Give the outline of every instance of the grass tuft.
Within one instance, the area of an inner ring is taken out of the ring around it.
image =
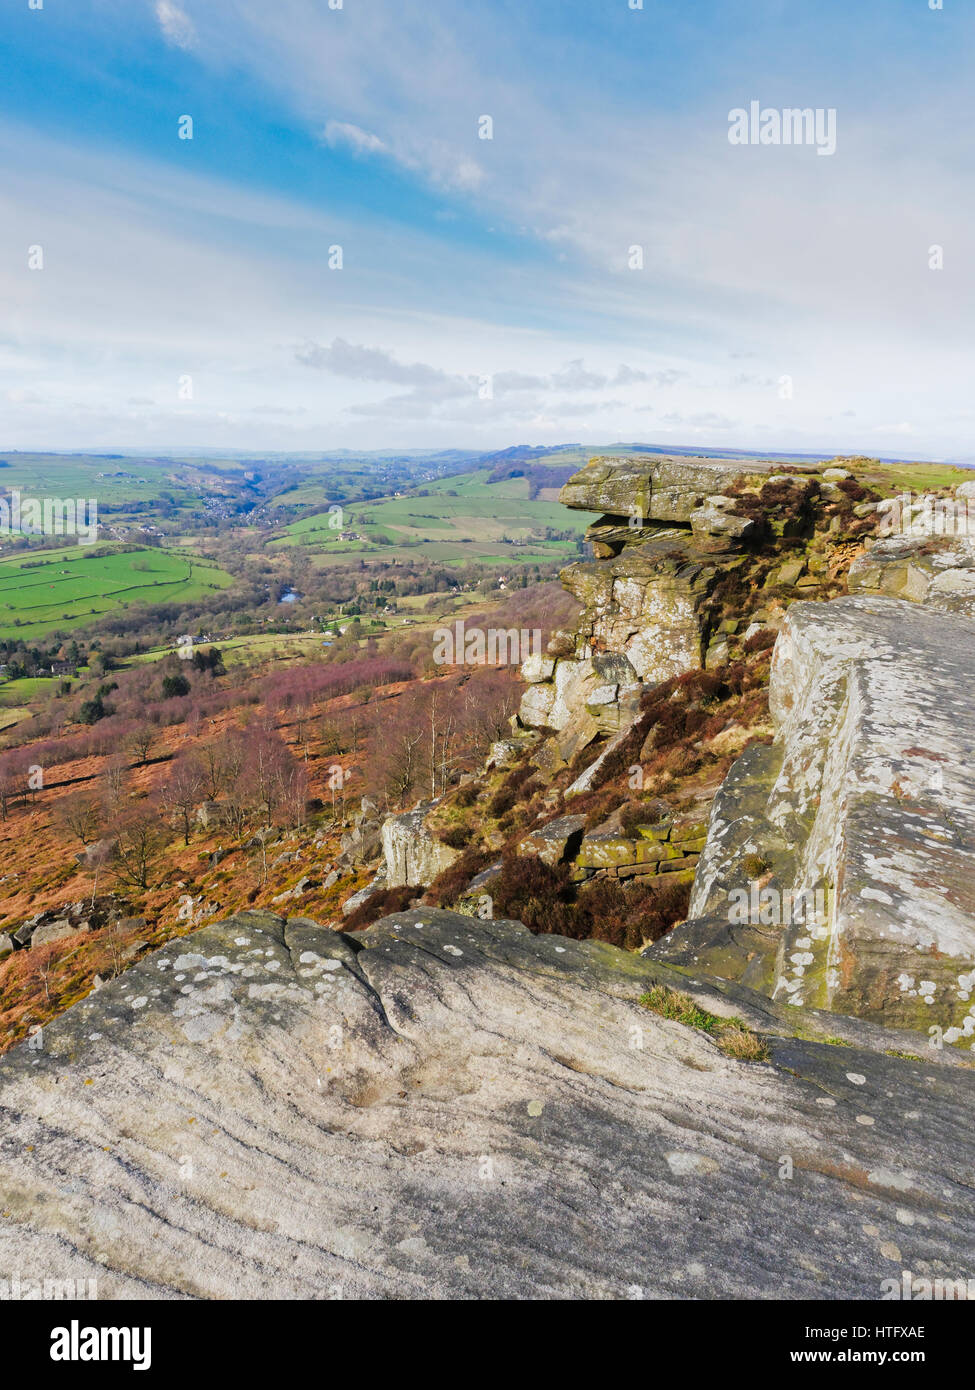
[[[767,1042],[753,1031],[739,1018],[722,1019],[701,1008],[690,996],[666,986],[655,985],[638,1000],[640,1004],[663,1017],[697,1029],[712,1037],[724,1054],[741,1061],[763,1062],[771,1059]]]

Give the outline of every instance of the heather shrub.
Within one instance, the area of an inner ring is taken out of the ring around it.
[[[421,890],[403,885],[377,893],[350,914],[345,920],[343,929],[347,931],[361,930],[384,916],[403,911],[411,905]]]
[[[424,900],[432,906],[449,907],[453,905],[472,879],[496,860],[496,854],[470,845],[454,863],[441,872],[427,890]]]
[[[660,817],[655,814],[650,803],[642,801],[634,801],[626,804],[619,817],[623,835],[629,838],[636,838],[638,826],[651,824]]]
[[[534,933],[553,933],[570,936],[587,935],[577,931],[571,902],[573,894],[569,865],[548,866],[538,857],[508,852],[503,856],[501,874],[492,889],[495,916],[518,919]]]
[[[503,786],[494,795],[489,803],[488,809],[491,816],[497,818],[504,817],[515,804],[517,797],[517,790]]]
[[[582,887],[578,896],[580,923],[586,927],[579,935],[631,950],[639,949],[645,942],[658,940],[679,920],[685,918],[690,898],[690,884],[672,882],[668,877],[650,879],[627,886],[619,880],[596,880]]]
[[[773,647],[778,635],[775,629],[769,628],[763,628],[746,639],[743,645],[746,653],[750,654]]]
[[[462,850],[469,844],[473,833],[471,827],[465,823],[460,822],[437,832],[437,838],[444,844],[451,848]]]

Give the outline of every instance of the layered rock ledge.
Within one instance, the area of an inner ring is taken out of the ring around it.
[[[626,519],[635,515],[657,523],[691,523],[692,513],[703,504],[708,496],[721,493],[724,488],[744,474],[773,473],[780,465],[765,460],[741,459],[724,460],[645,455],[596,456],[565,484],[559,499],[566,506],[589,511],[606,513]]]
[[[915,1062],[885,1054],[897,1041],[872,1025],[805,1014],[805,1037],[792,1037],[796,1014],[740,987],[711,982],[593,943],[532,936],[517,922],[483,922],[426,908],[388,918],[359,938],[252,911],[165,946],[45,1029],[40,1049],[22,1045],[0,1063],[0,1268],[98,1281],[98,1297],[391,1298],[560,1298],[879,1297],[885,1277],[966,1275],[975,1238],[970,1191],[975,1077],[949,1053]],[[637,1002],[651,982],[678,983],[715,1014],[738,1014],[770,1039],[770,1062],[733,1061],[705,1033],[651,1013]]]

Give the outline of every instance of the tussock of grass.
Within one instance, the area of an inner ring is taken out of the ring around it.
[[[703,1010],[687,995],[666,986],[655,985],[639,999],[640,1004],[664,1017],[698,1029],[713,1035],[720,1021],[717,1017]]]
[[[699,1007],[690,996],[666,986],[655,985],[638,1000],[641,1005],[662,1016],[708,1034],[725,1054],[738,1060],[759,1062],[769,1060],[770,1052],[766,1041],[755,1033],[739,1018],[722,1019]]]
[[[717,1040],[719,1046],[726,1055],[741,1061],[762,1062],[770,1060],[770,1051],[766,1041],[747,1027],[732,1023],[722,1028]]]

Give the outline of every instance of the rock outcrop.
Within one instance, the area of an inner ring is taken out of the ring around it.
[[[816,525],[814,502],[822,496],[824,509],[834,494],[851,507],[836,485],[810,473],[775,473],[770,462],[751,460],[698,460],[641,456],[595,458],[564,485],[559,497],[566,506],[604,513],[586,530],[596,558],[571,565],[560,574],[564,586],[583,606],[573,633],[557,633],[545,657],[533,656],[522,668],[527,687],[520,709],[521,725],[557,731],[559,754],[567,761],[599,735],[627,727],[634,717],[641,685],[655,684],[688,671],[727,664],[760,603],[746,603],[758,583],[754,573],[761,552],[760,577],[768,586],[821,588],[829,568],[823,543],[814,555],[804,553]],[[625,661],[626,675],[604,676],[599,661]],[[800,547],[776,557],[762,543],[778,540]]]
[[[940,1027],[946,1041],[969,1049],[975,1036],[975,715],[971,699],[975,621],[894,599],[856,595],[826,603],[791,606],[773,654],[770,706],[777,730],[774,745],[751,747],[734,767],[714,801],[707,841],[697,871],[688,921],[651,949],[662,958],[743,981],[796,1008],[812,1006],[922,1030]]]
[[[577,628],[578,654],[592,650],[624,654],[640,679],[652,683],[702,664],[704,645],[702,607],[720,572],[715,562],[695,553],[693,543],[681,532],[665,531],[651,537],[635,534],[633,543],[611,558],[575,564],[562,573],[563,584],[584,606]],[[558,662],[556,677],[565,663]]]
[[[772,473],[777,466],[765,461],[702,459],[648,455],[596,456],[564,485],[559,498],[564,505],[592,512],[606,513],[622,519],[624,527],[631,516],[650,522],[691,524],[692,514],[711,496],[722,493],[726,487],[744,474]]]
[[[0,1061],[0,1268],[97,1280],[98,1297],[333,1298],[878,1298],[885,1277],[967,1275],[975,1239],[971,1191],[975,1078],[949,1051],[914,1062],[885,1052],[906,1042],[869,1025],[804,1014],[804,1038],[790,1036],[797,1015],[739,987],[684,978],[663,965],[592,943],[531,935],[516,922],[490,922],[424,909],[389,917],[358,938],[260,912],[248,912],[160,949]],[[769,1040],[770,1061],[735,1061],[706,1034],[641,1007],[643,991],[660,982],[681,985],[714,1015],[738,1015]]]
[[[596,558],[570,565],[560,579],[583,607],[573,634],[558,633],[545,657],[532,656],[521,670],[527,685],[519,713],[521,725],[557,731],[559,757],[568,762],[598,736],[626,729],[636,716],[641,687],[707,664],[714,617],[707,603],[718,581],[746,562],[740,549],[759,534],[755,520],[734,513],[735,499],[720,490],[749,477],[757,483],[769,465],[752,463],[640,457],[596,458],[565,484],[559,497],[566,506],[603,513],[586,532]]]
[[[970,537],[951,537],[907,534],[880,538],[852,563],[848,582],[851,593],[875,593],[921,603],[944,612],[956,612],[975,617],[975,545]]]
[[[406,813],[388,816],[381,825],[382,846],[385,859],[385,887],[428,885],[445,869],[458,858],[460,852],[443,843],[431,831],[426,824],[426,818],[435,803],[423,803]]]
[[[110,896],[99,898],[94,904],[80,900],[59,907],[38,912],[4,934],[10,945],[5,948],[0,938],[0,954],[7,950],[39,948],[100,927],[110,920],[117,920],[123,915],[120,907]]]

